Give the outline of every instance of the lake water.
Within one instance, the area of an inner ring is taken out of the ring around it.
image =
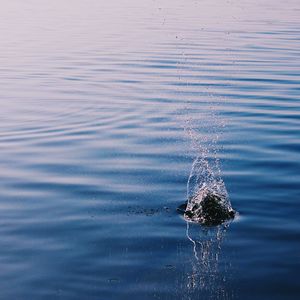
[[[90,299],[94,300],[203,299],[299,299],[300,233],[300,9],[300,1],[242,0],[187,0],[61,1],[12,0],[1,1],[0,22],[0,154],[0,299]],[[232,205],[239,213],[236,219],[225,227],[205,228],[185,221],[175,209],[186,200],[187,182],[195,157],[204,156],[221,175],[225,183]]]

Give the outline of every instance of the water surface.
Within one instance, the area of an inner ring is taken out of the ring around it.
[[[0,299],[138,299],[299,299],[300,227],[299,223],[300,81],[300,6],[299,1],[185,1],[181,0],[75,1],[21,1],[1,1],[0,22],[0,104],[0,271]],[[176,212],[176,207],[186,200],[186,186],[194,158],[204,154],[224,180],[232,204],[240,216],[226,228],[219,227],[207,229],[185,222]]]

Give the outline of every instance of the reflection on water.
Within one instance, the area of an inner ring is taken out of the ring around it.
[[[194,299],[195,294],[204,294],[207,299],[232,299],[233,295],[226,287],[226,282],[228,274],[228,269],[222,270],[219,262],[222,258],[222,244],[230,224],[229,223],[213,227],[205,227],[192,223],[187,222],[186,227],[186,236],[193,246],[193,259],[191,259],[191,272],[187,276],[187,295],[185,299]]]

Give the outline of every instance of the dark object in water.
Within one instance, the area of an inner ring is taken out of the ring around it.
[[[181,205],[176,209],[181,213],[182,213],[187,220],[190,221],[198,222],[204,225],[211,226],[215,225],[219,225],[228,220],[232,219],[235,215],[235,211],[231,207],[226,205],[221,197],[215,194],[211,193],[206,193],[200,201],[191,201],[190,203],[186,202],[187,203]]]

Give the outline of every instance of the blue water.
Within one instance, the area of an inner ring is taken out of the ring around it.
[[[300,238],[299,209],[300,193],[300,2],[291,0],[281,1],[220,1],[147,0],[109,1],[64,1],[11,0],[1,2],[0,21],[0,183],[0,299],[91,299],[95,300],[202,299],[299,299]],[[186,200],[188,179],[194,159],[203,154],[224,180],[232,205],[239,213],[236,219],[225,227],[204,228],[194,224],[187,224],[175,209]]]

